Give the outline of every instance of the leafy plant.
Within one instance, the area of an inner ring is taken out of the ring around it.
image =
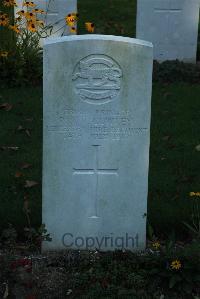
[[[13,11],[14,6],[17,6],[15,0],[3,0],[3,1],[0,7],[0,27],[7,36],[6,40],[1,44],[0,51],[0,82],[2,86],[15,86],[34,85],[42,82],[42,49],[40,45],[42,39],[53,35],[59,31],[61,36],[63,35],[66,28],[72,33],[76,33],[78,14],[75,12],[71,12],[62,19],[50,24],[46,24],[47,15],[48,13],[51,0],[48,1],[47,10],[45,11],[37,7],[33,1],[23,1],[22,7],[18,7],[17,15],[15,18]],[[94,32],[94,24],[90,22],[86,22],[85,25],[86,30],[90,32]]]
[[[200,207],[199,200],[200,199],[196,198],[193,200],[193,204],[191,214],[191,218],[192,222],[191,224],[184,221],[183,223],[192,234],[194,237],[200,240]]]
[[[16,42],[16,47],[10,48],[9,52],[8,57],[0,57],[0,72],[1,74],[0,79],[2,86],[14,86],[35,85],[41,82],[42,78],[42,50],[39,44],[39,39],[37,35],[34,35],[27,31],[24,31],[24,34],[19,37]]]

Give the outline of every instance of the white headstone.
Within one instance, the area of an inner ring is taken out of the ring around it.
[[[124,37],[97,35],[82,35],[46,40],[44,47],[44,112],[43,183],[43,221],[52,237],[52,242],[43,243],[43,250],[76,249],[90,249],[111,250],[124,248],[134,250],[144,249],[146,238],[146,223],[150,127],[150,121],[153,53],[152,44],[144,41]]]
[[[44,15],[42,15],[38,14],[38,19],[40,19],[44,21],[45,25],[53,25],[52,37],[57,37],[63,35],[69,35],[71,34],[69,28],[70,27],[66,25],[65,21],[65,17],[70,13],[78,12],[77,11],[77,0],[35,0],[34,3],[36,4],[36,8],[38,8],[43,10],[48,13]],[[23,4],[24,0],[17,0],[17,6],[15,9],[15,15],[19,10],[24,9]]]
[[[136,34],[137,38],[144,39],[153,43],[154,47],[154,59],[159,61],[172,60],[176,60],[176,59],[187,62],[196,62],[197,41],[199,16],[199,0],[137,0],[137,27]]]

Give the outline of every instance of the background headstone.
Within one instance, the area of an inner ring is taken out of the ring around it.
[[[40,19],[44,21],[46,26],[47,25],[54,25],[53,32],[56,32],[51,36],[53,37],[57,37],[63,35],[69,35],[71,34],[69,28],[66,24],[64,18],[70,13],[77,12],[77,0],[35,0],[34,2],[37,6],[37,8],[42,9],[48,14],[44,15],[39,15],[38,13],[38,19]],[[21,0],[17,0],[17,4],[18,6],[15,10],[15,14],[20,10],[22,9],[23,1]]]
[[[153,51],[151,43],[125,37],[97,35],[83,35],[46,40],[44,47],[44,129],[43,136],[44,140],[43,155],[43,221],[52,237],[52,242],[44,243],[42,249],[65,249],[69,247],[76,249],[95,249],[110,250],[126,248],[133,250],[144,249],[146,238],[146,222],[149,154],[152,71]]]
[[[196,62],[197,41],[199,16],[199,8],[200,0],[139,0],[137,2],[137,23],[136,34],[137,38],[144,39],[153,43],[154,49],[154,59],[161,61],[178,59],[187,62]]]

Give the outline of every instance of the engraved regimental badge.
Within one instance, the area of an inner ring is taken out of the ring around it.
[[[120,91],[121,83],[122,71],[118,63],[114,61],[111,57],[104,55],[91,55],[86,57],[79,61],[74,70],[72,78],[74,85],[75,92],[79,94],[80,98],[84,101],[90,104],[102,104],[107,103],[114,99]]]

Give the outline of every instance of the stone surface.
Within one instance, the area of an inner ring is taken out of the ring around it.
[[[154,59],[161,61],[178,59],[187,62],[195,62],[196,60],[197,40],[199,16],[199,0],[138,0],[137,5],[137,30],[136,34],[137,38],[144,39],[153,43],[154,47]]]
[[[52,39],[47,41],[44,46],[44,107],[43,187],[43,220],[54,241],[48,243],[44,242],[43,250],[65,249],[69,248],[110,250],[126,248],[133,250],[139,250],[145,248],[146,232],[146,222],[149,154],[152,71],[153,50],[151,43],[129,38],[99,35],[84,35]]]
[[[40,19],[44,21],[46,25],[53,25],[52,37],[57,37],[63,35],[70,35],[69,27],[67,26],[66,26],[64,18],[70,13],[75,12],[77,12],[77,0],[35,0],[34,2],[37,6],[37,8],[42,9],[46,12],[47,10],[47,15],[39,15],[38,13],[38,19]],[[15,8],[15,13],[17,13],[17,11],[22,9],[23,1],[21,0],[17,0],[17,4],[19,6]]]

